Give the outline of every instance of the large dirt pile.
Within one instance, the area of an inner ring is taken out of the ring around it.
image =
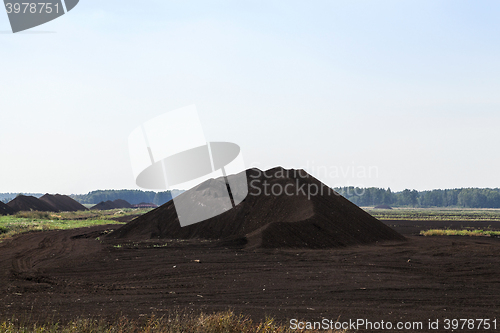
[[[18,211],[10,207],[2,202],[0,202],[0,215],[9,215],[13,214],[17,212]]]
[[[103,201],[97,204],[90,209],[92,210],[108,210],[120,208],[130,208],[131,204],[124,200],[118,199],[114,201],[107,200],[109,201]]]
[[[250,248],[260,247],[267,248],[292,247],[319,248],[339,247],[358,244],[365,244],[381,241],[402,241],[404,237],[379,221],[302,170],[286,170],[282,168],[275,168],[265,172],[255,169],[246,170],[249,192],[245,200],[231,210],[202,222],[184,227],[180,226],[173,200],[134,220],[107,236],[113,239],[139,240],[160,238],[169,239],[220,239],[231,240],[238,244],[245,244]],[[217,198],[225,194],[217,190],[226,186],[223,178],[209,180],[180,195],[196,202],[196,198],[204,197],[203,202],[207,202],[206,195],[214,198],[212,202],[217,203]]]
[[[72,211],[70,212],[87,210],[87,208],[68,196],[64,195],[56,194],[54,195],[46,194],[39,199],[39,200],[43,201],[52,206],[59,211]]]
[[[18,211],[44,211],[57,212],[58,209],[46,202],[36,198],[37,197],[20,195],[14,199],[6,204],[11,208]]]

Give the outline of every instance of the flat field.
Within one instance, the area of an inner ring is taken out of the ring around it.
[[[379,243],[373,245],[323,250],[287,249],[247,251],[237,247],[229,247],[216,241],[159,240],[130,243],[106,242],[105,234],[119,225],[104,225],[73,229],[32,232],[6,238],[0,245],[0,316],[4,319],[28,315],[33,321],[55,320],[69,321],[78,317],[112,319],[122,315],[132,318],[154,315],[161,316],[177,311],[212,313],[229,310],[247,315],[258,322],[270,315],[279,322],[286,323],[293,318],[317,322],[325,318],[342,321],[364,319],[374,322],[422,322],[424,326],[431,320],[439,320],[443,329],[444,319],[479,318],[499,321],[497,308],[500,291],[500,239],[495,237],[440,236],[426,237],[419,235],[422,230],[439,229],[478,228],[500,231],[500,219],[494,219],[488,210],[483,214],[454,211],[441,216],[434,211],[427,212],[420,210],[412,219],[403,219],[393,212],[379,212],[391,217],[382,221],[407,237],[407,241]],[[465,219],[449,218],[452,213]]]

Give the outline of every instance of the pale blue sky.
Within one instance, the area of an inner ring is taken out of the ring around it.
[[[11,34],[7,14],[0,13],[0,93],[0,192],[21,192],[82,193],[97,189],[135,188],[127,147],[128,134],[143,122],[163,113],[192,104],[196,104],[208,140],[234,142],[240,144],[247,166],[271,167],[279,164],[287,168],[306,166],[323,181],[332,186],[345,185],[390,187],[394,190],[469,187],[500,187],[500,135],[498,131],[500,118],[500,1],[176,1],[82,0],[74,10],[58,19],[30,30],[56,32]],[[357,171],[375,166],[377,172],[368,177],[352,177],[352,167]],[[328,168],[329,173],[318,172],[320,167]]]

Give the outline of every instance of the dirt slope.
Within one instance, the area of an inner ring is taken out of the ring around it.
[[[51,205],[60,211],[79,211],[86,210],[88,209],[73,199],[65,195],[56,194],[54,195],[46,194],[39,199],[39,200],[43,201]]]
[[[10,207],[18,211],[44,211],[57,212],[58,210],[57,208],[46,202],[31,196],[18,195],[15,199],[6,204]]]
[[[319,181],[302,170],[287,170],[279,167],[263,172],[257,169],[246,170],[249,187],[249,193],[245,200],[233,209],[205,221],[184,227],[180,227],[175,207],[172,201],[132,221],[109,235],[108,238],[132,240],[140,240],[161,238],[168,239],[192,239],[196,238],[233,240],[250,248],[260,247],[265,248],[327,248],[394,240],[399,241],[405,238],[327,187]],[[179,196],[188,198],[194,202],[203,197],[210,196],[219,197],[218,188],[223,179],[217,179],[205,182]]]

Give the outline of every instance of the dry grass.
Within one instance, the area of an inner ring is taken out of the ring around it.
[[[496,236],[500,236],[500,231],[480,230],[463,230],[443,229],[432,229],[426,231],[422,230],[419,235],[428,236],[478,236],[487,237]]]
[[[51,219],[51,214],[50,212],[32,211],[20,211],[22,212],[17,212],[15,215],[16,218],[35,219]]]
[[[0,323],[0,333],[11,333],[15,332],[28,333],[124,333],[176,333],[180,332],[193,333],[280,333],[303,332],[319,332],[308,330],[292,330],[286,326],[275,323],[273,319],[269,318],[258,323],[254,322],[250,319],[242,315],[237,315],[230,311],[220,313],[193,315],[173,314],[169,316],[161,317],[152,316],[141,320],[131,320],[123,317],[111,323],[103,320],[81,319],[62,325],[58,323],[46,324],[21,324],[13,320]],[[338,333],[346,331],[320,331],[323,332]]]
[[[30,218],[13,216],[0,216],[0,243],[4,240],[9,239],[19,234],[30,232],[36,232],[52,230],[57,230],[70,229],[82,227],[87,227],[108,224],[124,224],[124,223],[106,219],[69,220],[49,220],[45,219],[35,218],[32,214]],[[38,212],[29,212],[35,214]]]
[[[118,222],[112,218],[115,218],[130,215],[140,215],[148,212],[152,209],[116,209],[105,211],[92,211],[62,212],[54,213],[50,212],[28,211],[19,212],[14,215],[0,216],[0,241],[11,238],[16,235],[23,233],[41,231],[87,227],[108,224],[125,224],[122,222]]]

